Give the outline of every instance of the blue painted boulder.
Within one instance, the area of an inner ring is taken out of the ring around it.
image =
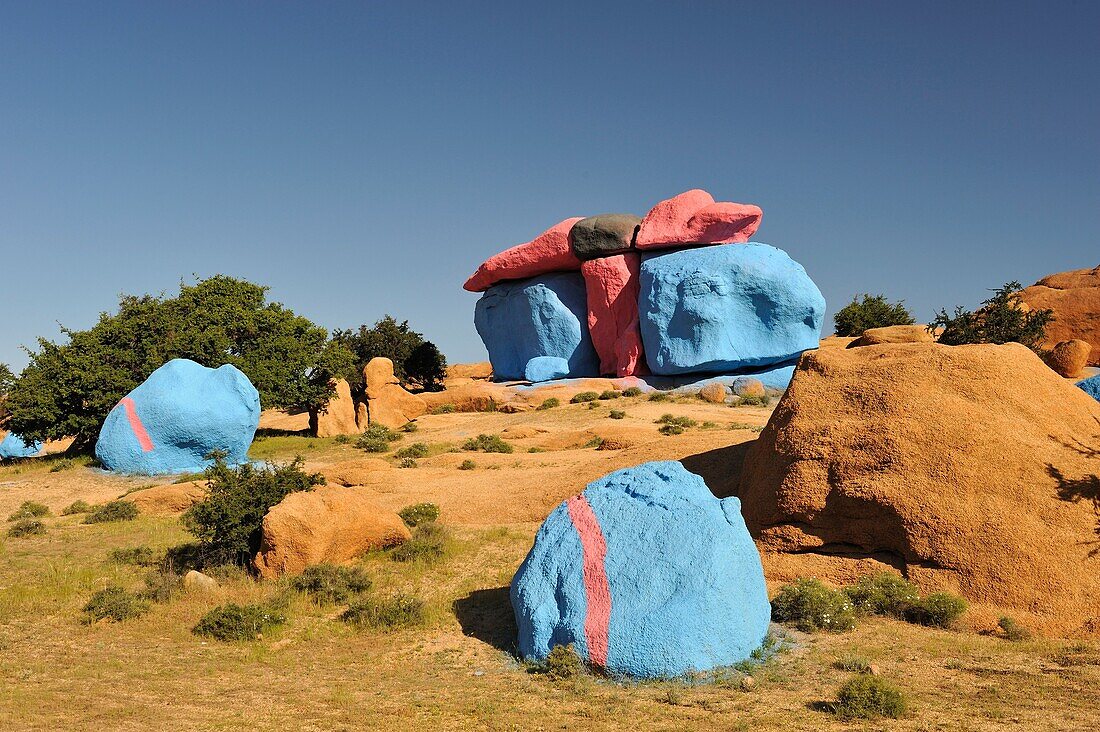
[[[762,642],[769,627],[770,609],[760,557],[746,528],[737,498],[716,499],[701,479],[677,462],[651,462],[611,473],[555,508],[538,531],[532,548],[513,579],[510,594],[519,632],[518,645],[522,657],[534,661],[544,660],[554,646],[572,644],[582,659],[613,674],[645,678],[666,678],[728,666],[746,659]]]
[[[247,453],[259,421],[260,405],[258,392],[244,374],[231,364],[212,369],[186,359],[174,359],[161,366],[117,404],[104,421],[96,446],[96,456],[106,469],[122,473],[154,475],[201,471],[212,462],[205,457],[215,449],[226,453],[226,462],[232,465],[248,462]]]
[[[33,441],[29,442],[25,442],[23,438],[13,433],[8,433],[0,442],[0,459],[7,459],[24,458],[33,456],[40,452],[42,448],[42,443]]]
[[[640,325],[648,366],[655,375],[672,375],[696,372],[732,372],[739,369],[769,365],[794,360],[801,352],[818,347],[826,301],[803,267],[779,249],[759,242],[689,249],[643,257],[640,274]]]
[[[1077,386],[1095,399],[1100,400],[1100,374],[1081,381],[1077,382]]]
[[[525,380],[527,364],[534,358],[548,356],[564,359],[568,367],[567,377],[598,376],[600,364],[587,327],[587,297],[583,278],[579,273],[567,272],[544,275],[530,279],[500,283],[488,289],[476,304],[474,320],[477,331],[486,346],[496,380]]]
[[[538,356],[528,361],[525,368],[525,379],[532,382],[540,382],[567,377],[570,370],[568,360],[555,356]]]

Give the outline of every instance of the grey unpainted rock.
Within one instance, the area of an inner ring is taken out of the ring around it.
[[[218,582],[213,578],[195,570],[190,570],[184,576],[182,582],[184,589],[204,591],[213,589],[218,587]]]
[[[583,219],[575,224],[570,231],[570,243],[575,255],[582,260],[587,260],[624,252],[632,248],[635,236],[642,219],[631,214],[602,214]]]

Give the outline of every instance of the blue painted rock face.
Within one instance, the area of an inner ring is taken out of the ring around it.
[[[569,364],[566,359],[553,356],[538,356],[528,361],[525,370],[525,379],[532,382],[540,382],[567,377],[569,373]]]
[[[537,533],[533,547],[512,581],[511,599],[519,630],[518,645],[523,658],[542,661],[554,646],[571,644],[583,659],[612,673],[647,678],[671,677],[731,665],[745,659],[761,645],[769,626],[770,610],[760,556],[746,528],[737,498],[716,499],[701,479],[677,462],[651,462],[612,473],[590,484],[583,493],[556,507]]]
[[[695,372],[728,372],[747,367],[761,366],[791,360],[804,351],[818,346],[826,301],[803,268],[782,251],[766,244],[750,243],[690,249],[643,257],[640,278],[640,322],[647,363],[654,374],[671,375]]]
[[[1100,376],[1094,376],[1081,381],[1075,384],[1095,399],[1100,400]]]
[[[496,380],[524,380],[527,363],[532,359],[543,355],[564,359],[568,366],[567,376],[598,376],[599,364],[587,327],[587,298],[583,277],[578,273],[557,273],[519,281],[498,284],[488,289],[476,304],[474,321],[478,334],[486,345]]]
[[[260,406],[258,393],[245,375],[231,364],[211,369],[186,359],[174,359],[157,369],[140,385],[123,398],[107,417],[101,429],[96,446],[96,456],[107,469],[118,472],[150,475],[200,471],[211,463],[204,457],[215,449],[227,453],[226,462],[232,465],[247,462],[247,453],[259,421]]]
[[[38,442],[24,442],[23,438],[13,433],[8,433],[0,442],[0,459],[9,459],[30,457],[35,455],[42,450],[42,444]]]

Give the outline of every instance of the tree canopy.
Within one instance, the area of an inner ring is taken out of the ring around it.
[[[862,301],[858,296],[834,315],[835,334],[839,336],[861,336],[866,329],[899,325],[910,325],[914,323],[913,317],[905,307],[903,302],[889,303],[884,295],[876,295],[862,294]]]
[[[930,325],[930,329],[943,328],[937,342],[949,345],[957,345],[981,343],[1003,344],[1009,342],[1018,342],[1037,352],[1042,352],[1041,345],[1045,337],[1045,328],[1054,318],[1053,311],[1048,309],[1034,310],[1026,309],[1017,294],[1022,287],[1020,282],[1012,281],[993,291],[994,295],[982,303],[982,307],[973,313],[960,306],[956,307],[953,315],[948,315],[946,309],[941,309]]]
[[[446,371],[446,360],[435,344],[424,339],[422,334],[412,330],[407,321],[398,323],[392,316],[386,315],[371,327],[362,324],[357,330],[347,329],[334,331],[332,335],[333,342],[345,348],[354,356],[355,368],[345,374],[353,389],[360,392],[363,388],[361,368],[374,357],[387,357],[393,361],[395,374],[402,381],[414,381],[427,390],[441,390]]]

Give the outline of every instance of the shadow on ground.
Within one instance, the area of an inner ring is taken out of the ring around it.
[[[680,461],[687,470],[703,477],[711,492],[718,498],[736,496],[739,478],[746,453],[755,440],[745,442],[685,457]]]
[[[476,638],[500,650],[514,654],[517,629],[509,596],[509,586],[477,590],[455,601],[453,608],[464,635]]]

